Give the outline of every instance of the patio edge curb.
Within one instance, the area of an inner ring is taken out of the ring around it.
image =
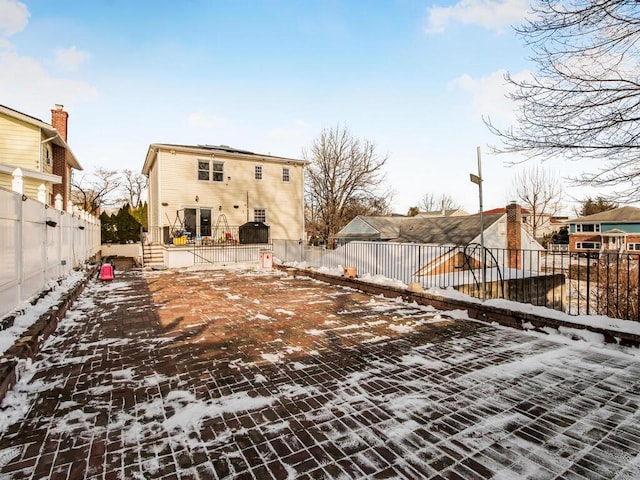
[[[308,269],[294,268],[297,275],[311,278],[333,284],[353,288],[368,293],[380,295],[391,298],[401,297],[406,301],[414,301],[421,305],[429,305],[442,310],[467,310],[469,317],[475,320],[490,324],[495,323],[520,330],[533,330],[524,326],[531,323],[535,332],[547,334],[542,328],[549,327],[557,329],[561,327],[587,331],[603,335],[605,343],[614,344],[629,347],[640,347],[640,336],[632,333],[614,331],[575,323],[531,313],[514,311],[507,309],[459,299],[449,298],[424,292],[419,293],[404,289],[370,283],[356,278],[348,278],[325,274]],[[285,272],[293,268],[280,265],[274,267]]]
[[[17,339],[15,343],[4,352],[0,358],[0,404],[6,395],[20,379],[19,365],[21,360],[34,359],[46,340],[56,329],[59,323],[84,289],[91,278],[97,272],[97,267],[93,266],[87,270],[84,278],[68,291],[63,294],[57,303],[44,313]],[[38,300],[42,299],[46,295],[39,295]]]

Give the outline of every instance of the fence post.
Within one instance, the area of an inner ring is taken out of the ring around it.
[[[46,224],[50,217],[47,216],[46,205],[42,205],[42,215],[44,219],[43,225],[44,233],[44,240],[41,251],[41,266],[42,264],[41,270],[44,280],[44,284],[48,283],[48,270],[49,272],[48,263],[49,260],[48,255],[49,237],[50,235],[49,230],[53,230],[52,236],[55,234],[55,227],[50,227]]]
[[[16,230],[15,238],[17,246],[22,246],[23,242],[25,225],[24,224],[24,208],[25,198],[18,197],[16,204],[16,213],[18,217],[18,222]],[[24,274],[24,259],[25,249],[20,247],[20,252],[17,256],[18,263],[17,267],[18,279],[18,301],[20,304],[23,300],[23,288],[25,275]]]
[[[587,253],[587,267],[586,271],[587,275],[586,286],[586,315],[590,315],[590,263],[591,265],[589,253],[588,255]],[[579,270],[579,261],[578,263],[578,272]]]
[[[16,193],[22,195],[24,190],[23,175],[21,168],[17,168],[13,171],[12,190]]]
[[[38,201],[42,203],[46,203],[46,188],[44,184],[40,184],[38,188],[37,199]]]

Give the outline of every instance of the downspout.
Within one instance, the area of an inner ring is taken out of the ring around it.
[[[157,212],[156,210],[157,217],[155,221],[156,223],[155,229],[157,233],[157,242],[162,245],[164,244],[164,229],[162,225],[163,221],[161,213],[162,209],[163,209],[161,201],[161,193],[162,189],[160,188],[161,182],[160,155],[160,149],[159,147],[155,154],[155,160],[157,172],[156,179],[156,188],[154,193],[156,197]]]

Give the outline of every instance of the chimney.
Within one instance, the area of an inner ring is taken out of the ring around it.
[[[52,116],[51,124],[59,133],[65,142],[67,142],[67,129],[68,113],[63,109],[63,105],[59,104],[54,105],[56,108],[51,110]]]
[[[61,177],[62,183],[53,185],[53,199],[58,194],[62,195],[63,205],[67,205],[69,199],[70,187],[70,173],[66,158],[66,149],[56,144],[52,144],[53,162],[52,173]],[[68,113],[63,110],[63,105],[56,103],[55,108],[51,110],[52,116],[51,124],[58,132],[65,142],[67,141],[67,127]]]
[[[521,233],[522,219],[521,206],[515,202],[511,202],[506,208],[507,220],[507,225],[506,229],[507,233],[508,265],[509,268],[519,268],[519,262],[521,247]]]

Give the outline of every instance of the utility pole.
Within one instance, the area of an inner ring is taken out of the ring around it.
[[[483,202],[482,181],[483,183],[481,164],[481,150],[479,145],[477,148],[478,175],[470,174],[470,179],[472,183],[477,184],[479,189],[480,227],[480,242],[482,254],[482,301],[486,301],[486,256],[484,244],[483,208]]]

